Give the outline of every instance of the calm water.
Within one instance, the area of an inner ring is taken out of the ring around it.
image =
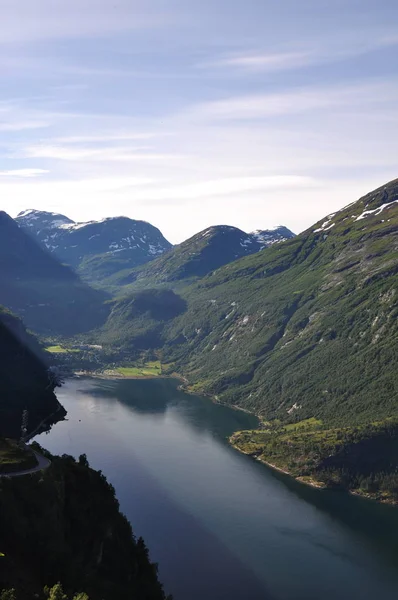
[[[81,379],[69,381],[58,393],[59,400],[68,411],[68,421],[58,423],[50,433],[39,436],[37,440],[54,453],[87,454],[91,465],[102,470],[115,487],[123,511],[129,518],[137,535],[142,535],[149,547],[152,559],[159,562],[159,574],[167,592],[174,594],[175,600],[258,600],[262,599],[305,600],[398,599],[398,510],[335,492],[324,492],[309,488],[273,471],[230,448],[225,437],[238,429],[254,427],[257,421],[250,415],[212,404],[209,400],[187,395],[177,389],[177,384],[170,380],[113,381]]]

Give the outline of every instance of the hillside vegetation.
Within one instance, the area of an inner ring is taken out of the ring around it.
[[[12,479],[0,478],[0,522],[1,540],[0,589],[15,589],[18,600],[30,600],[34,597],[44,598],[43,590],[45,586],[52,586],[61,580],[68,597],[82,591],[86,592],[91,600],[165,600],[165,596],[157,578],[157,567],[149,561],[147,549],[142,539],[136,539],[126,518],[120,513],[114,490],[101,473],[90,469],[84,454],[77,463],[71,456],[53,457],[47,454],[52,460],[51,467],[39,474]]]
[[[325,429],[321,422],[309,419],[295,425],[279,426],[275,425],[262,430],[238,432],[232,436],[230,441],[237,449],[298,478],[304,482],[320,486],[348,489],[379,500],[398,503],[398,420],[389,419],[384,422],[365,425],[357,427],[348,427]]]
[[[54,394],[54,382],[50,379],[43,353],[35,338],[27,333],[21,321],[6,310],[0,306],[0,437],[19,437],[23,411],[27,409],[29,413],[28,431],[32,431],[45,419],[53,415],[50,422],[62,417],[64,414]]]
[[[128,335],[135,349],[148,346],[148,340],[141,332],[156,330],[157,343],[163,362],[173,363],[173,369],[186,376],[195,389],[214,395],[220,400],[253,411],[267,419],[298,420],[315,417],[334,425],[372,422],[394,415],[397,409],[398,379],[396,374],[398,261],[398,181],[393,181],[333,215],[327,217],[299,236],[222,267],[195,283],[179,289],[178,294],[186,303],[186,309],[181,314],[166,320],[144,312],[137,316],[121,309],[129,303],[126,299],[112,309],[120,318],[107,321],[106,337],[113,342]]]

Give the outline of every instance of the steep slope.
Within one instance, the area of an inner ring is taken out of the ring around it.
[[[16,221],[22,229],[31,235],[59,259],[78,271],[84,278],[90,281],[101,281],[101,279],[121,270],[134,267],[149,261],[155,258],[171,247],[170,243],[166,240],[158,229],[146,222],[133,220],[125,217],[118,217],[83,223],[76,223],[63,215],[35,210],[27,210],[19,214]]]
[[[158,580],[156,566],[149,561],[147,549],[142,539],[136,539],[126,518],[120,513],[115,491],[102,474],[89,468],[84,455],[76,463],[72,457],[49,457],[52,462],[51,466],[40,475],[0,480],[0,522],[2,561],[0,569],[0,589],[15,588],[17,600],[27,600],[44,597],[42,592],[45,585],[52,586],[60,580],[69,597],[84,590],[91,600],[165,600],[165,596]]]
[[[97,334],[99,340],[109,346],[115,347],[127,352],[130,357],[139,355],[140,351],[158,348],[162,343],[162,336],[165,325],[183,313],[187,308],[185,300],[171,290],[167,289],[146,288],[135,292],[127,297],[113,303],[109,317],[106,323]]]
[[[172,369],[184,373],[195,389],[216,395],[221,400],[257,412],[268,419],[297,420],[314,417],[336,424],[367,422],[397,414],[398,386],[396,349],[398,341],[397,309],[398,270],[398,179],[375,191],[335,214],[330,215],[297,237],[227,265],[179,292],[187,304],[187,311],[164,325],[162,332],[162,353],[164,362],[173,362]],[[124,330],[119,322],[121,337]]]
[[[46,418],[58,411],[59,405],[53,392],[54,384],[50,381],[44,357],[36,340],[26,332],[22,322],[2,307],[0,309],[0,436],[19,437],[23,410],[27,409],[29,413],[28,431],[32,431]]]
[[[106,309],[103,304],[105,295],[92,289],[80,281],[76,274],[67,267],[60,264],[56,258],[43,249],[28,235],[4,212],[0,212],[0,303],[7,306],[23,318],[26,325],[38,332],[72,334],[94,328],[106,318]]]
[[[122,279],[122,283],[126,284],[134,282],[139,285],[155,285],[161,283],[193,279],[201,277],[222,266],[240,258],[257,252],[271,245],[295,236],[292,232],[286,228],[281,226],[271,230],[258,231],[248,234],[237,228],[229,226],[213,226],[193,236],[149,264],[137,269]]]

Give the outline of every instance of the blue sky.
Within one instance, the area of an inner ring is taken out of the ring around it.
[[[0,140],[0,192],[3,208],[13,216],[27,207],[61,212],[79,221],[123,214],[154,223],[175,243],[210,225],[227,223],[248,230],[284,224],[299,233],[317,220],[398,175],[398,2],[391,0],[33,0],[0,0]]]

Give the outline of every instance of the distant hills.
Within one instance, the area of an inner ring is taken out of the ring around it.
[[[80,280],[78,276],[68,267],[63,265],[52,255],[46,251],[19,227],[15,221],[4,212],[0,212],[0,302],[22,317],[27,326],[38,332],[45,333],[70,335],[92,329],[101,324],[106,317],[107,312],[104,302],[107,298],[105,294],[91,288]]]

